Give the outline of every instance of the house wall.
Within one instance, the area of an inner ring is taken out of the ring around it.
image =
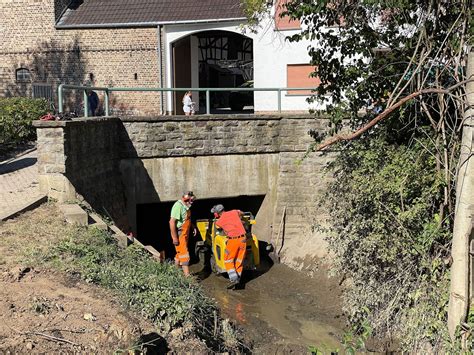
[[[255,87],[288,87],[287,76],[287,64],[308,64],[310,60],[307,49],[310,41],[304,41],[297,43],[290,43],[284,39],[286,36],[290,36],[297,33],[297,30],[276,31],[272,27],[272,20],[267,20],[262,29],[254,38],[254,75]],[[290,95],[286,92],[282,92],[282,110],[287,111],[306,111],[311,108],[317,108],[317,106],[308,104],[306,100],[308,98],[308,94]],[[277,105],[276,100],[277,94],[273,92],[255,92],[256,109],[259,111],[275,111]]]
[[[258,33],[246,33],[245,35],[253,39],[254,63],[254,88],[270,88],[287,87],[287,64],[308,64],[310,60],[307,50],[309,42],[290,43],[285,40],[285,36],[295,34],[298,30],[287,30],[282,32],[273,30],[272,20],[268,19],[262,25]],[[182,38],[202,31],[215,30],[227,31],[242,34],[241,22],[227,22],[222,24],[210,23],[188,25],[172,25],[164,26],[166,51],[167,85],[172,88],[172,78],[171,53],[172,43]],[[289,95],[285,92],[281,92],[282,111],[306,111],[310,108],[318,108],[314,105],[310,106],[306,101],[309,95]],[[277,92],[255,92],[255,112],[273,112],[278,110]],[[172,111],[171,100],[167,100],[169,104],[166,111]],[[191,63],[192,67],[197,68],[197,63]],[[191,42],[197,47],[197,41]]]
[[[55,30],[55,18],[59,17],[62,7],[70,1],[60,0],[0,0],[0,96],[30,96],[32,83],[44,83],[51,84],[55,93],[59,83],[82,84],[89,80],[89,73],[93,73],[93,85],[98,86],[135,87],[155,87],[159,85],[158,69],[157,28],[134,29]],[[130,114],[159,113],[160,101],[160,93],[112,93],[111,98],[112,113]],[[21,67],[29,69],[32,75],[31,83],[16,83],[15,70]],[[69,109],[80,109],[81,96],[68,92],[66,98]]]
[[[33,82],[51,85],[55,96],[59,83],[84,84],[93,74],[93,86],[131,87],[160,87],[158,51],[164,57],[162,71],[166,79],[163,86],[172,87],[172,77],[171,46],[174,41],[197,32],[209,30],[220,30],[241,33],[241,22],[221,22],[165,26],[161,51],[158,47],[158,28],[57,30],[54,24],[69,0],[0,0],[0,35],[2,42],[0,49],[0,96],[31,96]],[[253,40],[254,56],[254,87],[287,87],[287,65],[308,63],[307,42],[289,43],[283,37],[293,34],[296,30],[275,31],[272,20],[268,19],[263,23],[258,33],[246,33]],[[111,94],[111,113],[125,115],[151,115],[160,113],[160,93],[144,93],[122,92]],[[277,111],[277,92],[255,92],[255,112]],[[282,111],[306,111],[310,108],[305,95],[288,95],[282,92]],[[82,93],[67,92],[66,96],[66,109],[81,111]],[[198,83],[197,40],[191,40],[192,74],[193,87]],[[28,68],[33,76],[31,82],[23,83],[16,82],[15,71],[19,68]],[[171,94],[167,94],[168,103],[164,111],[172,111]],[[199,95],[195,91],[193,96],[196,101]]]

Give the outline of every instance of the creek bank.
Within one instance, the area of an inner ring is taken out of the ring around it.
[[[79,253],[87,253],[86,249],[75,244],[86,235],[79,236],[75,232],[90,233],[85,229],[77,230],[66,224],[55,204],[47,203],[34,210],[0,224],[0,300],[0,353],[25,353],[29,352],[50,353],[62,352],[113,353],[118,350],[139,349],[137,342],[141,340],[148,340],[152,337],[158,338],[159,348],[174,353],[184,353],[188,352],[209,353],[213,351],[206,343],[184,324],[171,327],[168,332],[157,331],[157,324],[144,317],[143,312],[134,311],[124,303],[117,289],[107,290],[89,282],[71,267],[66,272],[59,271],[59,263],[67,263],[71,266],[73,261],[92,268],[96,265],[96,254],[89,253],[81,258],[73,258],[71,253],[56,259],[50,259],[51,251],[60,246],[75,250]],[[72,234],[77,238],[65,244],[65,237]],[[173,310],[168,309],[170,316],[174,315]],[[103,267],[98,269],[102,272],[107,270]],[[165,282],[168,275],[162,275]],[[130,266],[127,270],[132,271]]]

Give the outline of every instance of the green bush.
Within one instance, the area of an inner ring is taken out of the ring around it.
[[[21,98],[0,98],[0,146],[10,146],[36,139],[36,131],[32,125],[32,121],[38,119],[43,115],[47,113],[49,109],[49,105],[47,101],[43,99]]]
[[[113,290],[119,295],[124,304],[154,322],[160,332],[164,335],[172,329],[179,327],[185,328],[189,333],[197,336],[203,340],[214,350],[236,350],[235,346],[239,346],[239,341],[235,332],[231,332],[234,339],[234,348],[229,348],[229,333],[228,324],[220,318],[217,306],[210,298],[205,295],[201,287],[193,279],[184,277],[182,272],[172,264],[155,262],[147,252],[134,244],[125,249],[118,247],[114,238],[107,233],[96,229],[78,228],[74,233],[50,250],[46,258],[47,262],[70,272],[79,273],[83,279]]]
[[[449,255],[450,230],[448,220],[440,221],[439,209],[444,183],[441,173],[436,173],[436,159],[425,147],[432,147],[430,138],[418,138],[402,143],[387,142],[386,138],[375,135],[348,144],[333,164],[335,179],[329,190],[327,197],[333,227],[332,234],[328,239],[330,247],[336,256],[335,265],[338,272],[345,275],[348,281],[344,298],[344,307],[354,325],[369,324],[375,336],[388,339],[394,336],[399,339],[407,350],[418,350],[427,344],[436,347],[442,344],[445,331],[447,292],[449,281],[448,269],[444,261]]]

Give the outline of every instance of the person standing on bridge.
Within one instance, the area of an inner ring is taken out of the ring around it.
[[[189,268],[190,256],[188,248],[188,240],[191,229],[193,229],[193,234],[196,235],[196,229],[193,228],[191,221],[191,213],[190,209],[196,197],[192,191],[186,191],[182,196],[180,200],[176,201],[172,208],[169,224],[172,240],[176,250],[175,261],[175,265],[182,269],[185,276],[190,276]]]
[[[227,288],[230,289],[235,289],[240,284],[243,268],[243,264],[246,252],[246,243],[247,239],[246,235],[246,231],[242,221],[243,211],[237,210],[225,211],[223,204],[219,204],[213,207],[211,211],[217,219],[215,223],[217,227],[222,229],[227,237],[224,261],[230,282]]]
[[[183,110],[186,116],[187,115],[194,115],[195,112],[194,107],[194,103],[192,100],[192,93],[191,91],[187,91],[183,97],[182,101],[183,105]]]
[[[92,90],[86,90],[86,91],[88,98],[88,116],[90,117],[97,116],[98,114],[99,102],[99,98],[96,92]]]

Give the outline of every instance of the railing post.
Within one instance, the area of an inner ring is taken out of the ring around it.
[[[58,87],[58,109],[59,113],[63,113],[63,85],[65,84],[60,84]]]
[[[88,97],[87,92],[84,88],[83,90],[83,99],[84,105],[83,103],[84,109],[84,117],[88,117]]]
[[[208,90],[206,90],[206,114],[208,114],[209,115],[211,111],[210,96],[210,91]]]
[[[278,93],[278,112],[281,113],[281,88],[278,88],[277,95]]]
[[[109,115],[109,91],[107,88],[104,92],[105,110],[105,116],[108,117]]]

